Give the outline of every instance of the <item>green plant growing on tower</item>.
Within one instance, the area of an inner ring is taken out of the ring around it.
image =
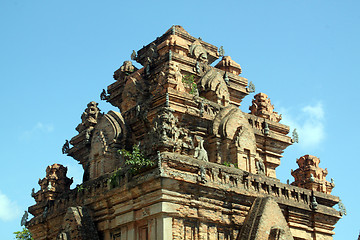
[[[77,188],[77,192],[81,192],[85,190],[84,189],[83,185],[77,185],[76,190]]]
[[[125,157],[125,164],[131,168],[129,170],[132,175],[135,175],[140,172],[141,169],[148,167],[154,166],[155,164],[154,162],[144,157],[143,153],[140,152],[139,146],[135,144],[133,147],[132,152],[128,151],[124,149],[119,150],[119,154]]]
[[[239,168],[235,165],[229,162],[225,162],[227,161],[223,162],[223,165],[229,167],[233,167],[238,169]]]
[[[26,228],[25,227],[21,230],[23,231],[20,231],[14,232],[15,236],[15,239],[18,240],[34,240],[31,235],[30,231]]]
[[[110,188],[114,188],[118,186],[119,184],[119,179],[121,176],[121,172],[122,168],[118,168],[110,177],[109,180]]]
[[[186,84],[190,87],[190,94],[194,94],[194,96],[197,92],[197,85],[194,80],[195,76],[193,75],[184,75],[182,79],[182,82]]]

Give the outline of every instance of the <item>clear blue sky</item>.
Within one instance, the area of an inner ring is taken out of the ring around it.
[[[23,211],[35,202],[30,196],[31,188],[39,189],[37,181],[45,176],[45,168],[56,161],[69,167],[69,176],[75,178],[75,184],[80,182],[82,171],[76,161],[61,154],[61,145],[76,134],[75,128],[87,103],[93,100],[100,102],[99,107],[106,112],[114,107],[99,100],[100,91],[113,82],[112,74],[125,60],[129,60],[132,49],[137,50],[161,35],[174,24],[181,25],[192,35],[217,46],[224,46],[225,53],[242,66],[244,76],[255,84],[257,91],[269,94],[276,111],[283,114],[283,122],[299,129],[300,143],[289,147],[286,151],[277,172],[281,181],[293,180],[289,170],[297,168],[296,159],[305,154],[312,154],[321,158],[320,166],[329,170],[328,180],[334,177],[336,186],[332,193],[342,199],[349,213],[335,227],[335,240],[356,239],[360,229],[359,184],[359,163],[358,159],[360,119],[358,100],[360,69],[359,65],[360,47],[360,1],[323,0],[311,1],[306,0],[222,1],[85,1],[0,0],[0,66],[1,88],[0,101],[3,107],[0,122],[2,136],[0,140],[1,159],[0,192],[0,239],[13,239],[13,232],[21,229],[19,224]],[[247,112],[253,94],[245,99],[241,108]]]

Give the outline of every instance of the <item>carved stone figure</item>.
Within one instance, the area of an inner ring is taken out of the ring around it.
[[[268,123],[265,121],[264,121],[262,125],[263,125],[263,133],[266,137],[267,136],[270,134],[270,131]]]
[[[200,141],[198,145],[195,149],[194,158],[196,158],[196,159],[208,162],[208,155],[206,150],[205,149],[203,145],[204,141],[203,139],[200,139]]]
[[[136,54],[135,50],[133,50],[131,56],[131,60],[136,60],[137,58],[137,54]]]
[[[258,174],[264,175],[265,173],[265,166],[263,161],[260,157],[256,162],[256,166],[257,168]]]
[[[274,107],[271,103],[269,98],[268,97],[265,93],[259,93],[255,95],[253,100],[252,101],[252,106],[249,107],[250,113],[254,115],[268,119],[272,121],[278,122],[280,121],[282,117],[278,113],[274,111]]]
[[[183,81],[183,75],[181,74],[179,66],[176,64],[170,64],[169,69],[171,73],[173,73],[174,78],[176,83],[175,89],[178,91],[183,92],[185,92],[185,87]]]
[[[105,89],[104,88],[100,95],[100,99],[103,100],[108,100],[109,99],[109,95],[107,93]]]
[[[318,206],[318,204],[316,200],[316,197],[315,196],[311,196],[311,200],[310,207],[312,210],[317,210]]]
[[[319,167],[320,159],[314,156],[310,155],[305,155],[296,160],[299,167],[296,171],[291,170],[291,174],[296,180],[291,184],[293,185],[301,187],[308,189],[325,193],[330,194],[334,186],[335,185],[325,180],[328,173],[327,169],[323,169]]]

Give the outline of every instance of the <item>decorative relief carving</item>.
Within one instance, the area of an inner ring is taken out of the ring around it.
[[[169,108],[164,108],[156,117],[153,121],[153,131],[157,137],[159,141],[169,141],[174,142],[178,140],[179,134],[179,130],[177,126],[178,120],[173,114],[174,111]]]
[[[144,141],[148,148],[153,149],[159,148],[158,147],[167,149],[168,150],[180,152],[188,155],[190,150],[194,149],[193,137],[189,129],[178,126],[179,119],[173,115],[174,112],[175,111],[168,107],[163,107],[158,113],[156,117],[153,120],[152,124],[153,126],[150,132],[147,136],[148,140]]]
[[[268,97],[265,93],[259,93],[255,95],[253,100],[252,101],[252,106],[249,107],[250,113],[254,115],[268,119],[272,121],[278,122],[283,118],[278,113],[274,111],[274,107],[271,103],[270,99]]]
[[[185,87],[183,81],[183,76],[180,71],[178,64],[172,63],[170,63],[169,66],[170,77],[175,80],[175,84],[174,89],[181,92],[185,92]]]
[[[207,55],[207,51],[205,49],[201,44],[199,40],[197,40],[191,44],[189,48],[190,54],[190,56],[201,62],[207,62],[208,59]]]
[[[296,171],[291,170],[291,174],[296,180],[291,184],[293,185],[304,188],[329,194],[330,194],[334,186],[334,183],[331,183],[326,180],[326,177],[328,173],[326,167],[325,170],[319,167],[320,159],[314,156],[310,155],[305,155],[296,160],[299,167]]]
[[[222,75],[217,71],[214,69],[210,69],[210,70],[206,72],[204,76],[200,79],[198,86],[199,86],[200,94],[202,96],[209,100],[219,104],[223,106],[227,106],[229,104],[230,96],[229,91],[227,85],[224,80]]]

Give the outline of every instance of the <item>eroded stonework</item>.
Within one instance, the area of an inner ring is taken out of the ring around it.
[[[37,203],[28,209],[34,216],[26,225],[36,239],[167,240],[173,239],[192,240],[298,239],[332,239],[334,226],[341,216],[333,207],[340,199],[329,194],[331,190],[325,179],[326,173],[318,168],[315,159],[313,164],[298,160],[300,170],[294,170],[295,181],[292,185],[281,183],[276,177],[276,169],[280,164],[283,151],[294,142],[288,135],[290,128],[280,123],[281,117],[275,110],[267,95],[263,93],[256,94],[249,113],[242,112],[239,108],[243,98],[250,93],[248,80],[240,75],[242,71],[240,65],[216,47],[190,35],[180,26],[173,26],[164,34],[138,51],[131,54],[131,59],[144,66],[138,70],[131,61],[124,61],[122,66],[114,73],[115,82],[102,91],[101,98],[119,110],[102,114],[96,102],[90,102],[81,117],[82,121],[76,129],[79,133],[70,140],[71,147],[67,145],[63,152],[74,158],[84,167],[83,183],[69,191],[70,182],[63,173],[53,185],[54,189],[61,189],[61,193],[51,195],[47,189],[52,173],[41,181],[41,190],[34,194]],[[315,178],[314,183],[302,184],[310,172]],[[210,65],[219,59],[214,68]]]

